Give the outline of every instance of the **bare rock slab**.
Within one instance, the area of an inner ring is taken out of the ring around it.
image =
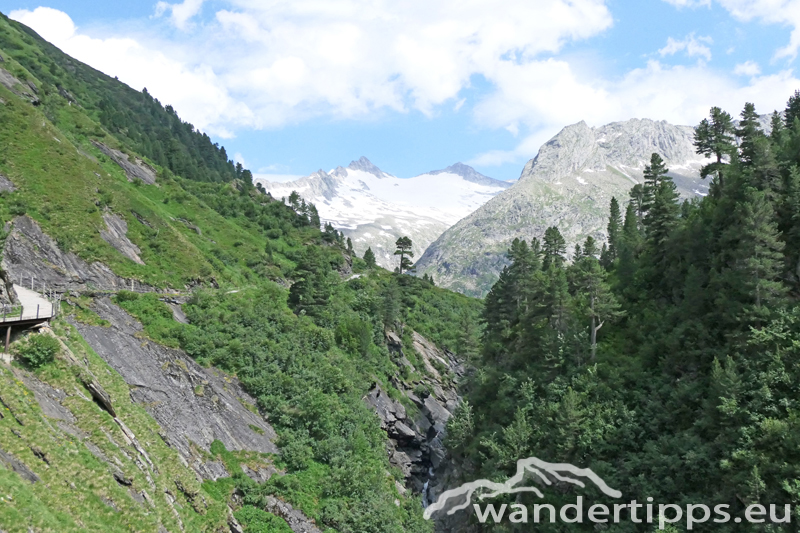
[[[124,256],[141,265],[145,264],[139,256],[141,251],[127,236],[128,229],[127,222],[119,216],[112,213],[108,212],[103,214],[103,218],[106,224],[107,228],[100,231],[101,237]]]
[[[13,227],[6,241],[2,262],[0,265],[12,280],[27,286],[32,276],[37,288],[44,286],[63,292],[68,290],[79,291],[91,288],[102,290],[118,290],[130,285],[128,281],[116,275],[104,264],[97,262],[89,264],[70,252],[63,252],[52,238],[45,234],[34,220],[26,216],[20,216],[13,220]]]
[[[104,154],[112,159],[117,165],[121,167],[130,181],[138,179],[149,185],[155,184],[156,180],[156,170],[142,160],[137,158],[131,161],[128,155],[118,150],[112,148],[98,141],[92,141],[92,144],[100,150]]]
[[[276,434],[264,418],[248,409],[244,404],[255,405],[255,400],[244,392],[236,379],[231,378],[216,370],[203,368],[182,351],[165,347],[134,336],[142,327],[136,320],[108,299],[96,301],[94,309],[104,319],[111,323],[111,327],[90,326],[78,323],[74,324],[91,348],[122,376],[131,388],[130,399],[143,405],[164,430],[163,438],[204,478],[218,478],[223,474],[202,460],[193,450],[195,446],[207,452],[213,440],[220,440],[230,451],[245,450],[263,453],[279,453],[274,441]]]

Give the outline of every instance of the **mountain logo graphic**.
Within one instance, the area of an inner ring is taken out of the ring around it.
[[[580,468],[568,463],[549,463],[534,457],[518,460],[516,474],[503,483],[482,479],[464,484],[457,488],[446,491],[440,495],[436,502],[428,506],[423,513],[426,520],[430,519],[435,512],[445,509],[449,505],[453,505],[446,513],[451,515],[458,511],[466,508],[471,504],[476,492],[479,500],[489,499],[505,494],[512,494],[524,492],[534,493],[540,498],[545,497],[537,487],[523,485],[526,475],[532,474],[542,480],[545,485],[552,485],[551,480],[545,473],[551,476],[558,481],[572,484],[582,488],[587,485],[578,478],[584,478],[590,480],[606,495],[615,498],[620,498],[623,493],[610,487],[589,468]]]

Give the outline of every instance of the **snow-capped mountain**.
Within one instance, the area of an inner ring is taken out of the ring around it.
[[[288,197],[295,190],[307,201],[315,204],[323,222],[329,222],[352,240],[356,252],[361,256],[371,246],[379,265],[393,269],[397,262],[393,254],[395,241],[401,236],[410,236],[416,258],[448,228],[477,209],[494,196],[512,185],[484,176],[465,164],[457,163],[443,170],[433,171],[408,179],[401,179],[381,170],[364,156],[345,168],[340,166],[329,172],[320,170],[306,177],[290,182],[273,182],[257,179],[274,198]]]
[[[476,296],[485,295],[506,263],[505,254],[514,238],[526,239],[541,238],[547,227],[557,225],[571,247],[589,235],[604,243],[610,198],[614,196],[622,203],[628,201],[630,187],[642,181],[643,170],[654,151],[663,157],[682,196],[688,198],[708,193],[708,181],[700,179],[699,168],[709,161],[696,154],[693,144],[694,128],[645,119],[633,119],[594,128],[583,122],[568,126],[541,147],[537,156],[526,164],[518,181],[511,187],[450,228],[429,247],[417,263],[418,276],[428,272],[442,286]]]

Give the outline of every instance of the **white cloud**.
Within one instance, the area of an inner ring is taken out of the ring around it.
[[[776,58],[786,57],[795,58],[800,47],[800,0],[716,0],[736,18],[743,21],[757,19],[770,24],[779,24],[793,27],[789,43],[784,47],[776,51]]]
[[[800,0],[714,0],[720,5],[729,11],[731,15],[741,21],[759,20],[765,23],[789,26],[793,28],[789,43],[775,52],[776,59],[786,57],[794,59],[800,48]],[[666,2],[679,8],[688,7],[711,6],[711,0],[663,0]]]
[[[705,45],[713,43],[712,37],[706,36],[695,37],[693,33],[680,40],[669,37],[665,46],[659,50],[661,56],[673,55],[679,52],[684,52],[689,57],[699,56],[704,57],[706,61],[710,61],[712,56],[710,48]]]
[[[748,76],[755,76],[760,74],[761,72],[760,66],[756,63],[752,61],[746,61],[746,62],[738,64],[735,67],[733,73],[737,75]]]
[[[203,128],[229,132],[241,127],[272,128],[320,116],[336,118],[371,118],[379,110],[417,110],[432,116],[445,101],[456,107],[472,76],[479,75],[493,83],[500,63],[509,68],[522,67],[544,53],[557,53],[566,43],[595,36],[609,28],[613,21],[604,0],[508,0],[501,9],[488,0],[464,3],[458,0],[389,2],[366,0],[267,2],[259,0],[229,0],[225,8],[217,9],[213,20],[181,35],[180,42],[165,41],[170,35],[158,28],[123,39],[98,39],[75,28],[68,37],[47,30],[44,36],[73,56],[140,89],[143,85],[160,100],[172,103],[184,118]],[[186,28],[201,8],[201,0],[186,0],[176,4],[158,3],[156,14],[169,14],[175,26]],[[14,12],[14,18],[34,27],[43,27],[45,15],[40,9]],[[154,67],[148,72],[144,61],[150,56]],[[116,32],[131,36],[129,28],[119,27]]]
[[[746,102],[753,102],[760,113],[783,109],[787,98],[800,85],[800,81],[788,70],[771,75],[752,75],[748,84],[742,85],[737,79],[715,71],[703,64],[691,66],[668,66],[652,60],[643,68],[632,70],[619,80],[594,79],[589,82],[581,82],[566,62],[530,64],[518,84],[500,83],[498,91],[479,105],[478,118],[487,126],[499,128],[505,126],[512,116],[518,118],[532,133],[522,139],[514,149],[489,151],[472,159],[468,164],[483,165],[497,165],[534,157],[541,145],[567,125],[584,119],[591,126],[599,126],[614,121],[637,117],[664,120],[677,124],[694,125],[707,115],[711,106],[719,106],[736,116]]]
[[[199,128],[227,139],[233,135],[231,127],[251,120],[252,113],[245,104],[232,98],[222,79],[206,64],[189,64],[170,57],[163,51],[144,45],[132,38],[116,38],[96,39],[80,33],[69,16],[61,11],[39,6],[33,11],[21,10],[10,12],[9,17],[31,27],[44,38],[74,57],[111,76],[118,76],[120,80],[138,90],[145,88],[165,105],[170,104],[185,118]]]
[[[654,60],[613,80],[579,67],[557,54],[565,44],[596,36],[610,28],[613,20],[604,0],[508,0],[500,10],[491,0],[429,2],[422,0],[388,3],[369,0],[295,1],[231,0],[209,23],[198,24],[171,43],[158,26],[149,33],[129,34],[125,27],[115,33],[134,37],[99,37],[82,32],[65,13],[50,8],[13,12],[10,16],[30,26],[67,53],[139,89],[145,87],[162,102],[172,104],[186,120],[211,133],[224,136],[243,128],[275,128],[318,117],[370,120],[384,110],[416,110],[433,116],[447,105],[458,112],[474,76],[484,79],[490,88],[472,110],[478,126],[507,130],[520,140],[513,150],[490,151],[471,160],[476,165],[498,164],[533,157],[541,144],[566,125],[583,119],[593,126],[634,117],[647,117],[694,125],[716,104],[736,114],[745,101],[753,101],[762,113],[783,107],[785,100],[800,84],[790,70],[763,76],[748,61],[736,67],[735,74],[717,72],[704,62],[711,60],[710,37],[690,35],[681,40],[669,39],[660,52],[662,58],[679,52],[699,59],[694,66],[669,66]],[[767,5],[768,0],[717,0],[739,20],[757,19],[773,23],[790,24],[791,6],[800,6],[800,0],[771,0],[780,17],[746,7],[751,3]],[[177,27],[188,28],[202,6],[201,0],[187,0],[177,4],[160,4],[159,10]],[[295,178],[287,168],[264,168],[256,175],[275,182]],[[708,4],[688,0],[665,0],[681,8]]]
[[[681,8],[687,7],[690,8],[694,8],[704,6],[711,6],[711,0],[663,0],[666,2],[674,6]]]
[[[172,4],[164,1],[160,1],[156,4],[155,13],[155,17],[163,16],[168,10],[171,14],[171,19],[174,25],[180,29],[186,29],[190,20],[200,12],[204,0],[185,0],[179,4]]]

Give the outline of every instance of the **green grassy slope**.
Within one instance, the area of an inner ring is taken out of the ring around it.
[[[0,447],[20,460],[37,473],[42,480],[31,484],[9,470],[0,468],[0,525],[9,532],[28,530],[62,532],[105,531],[157,531],[159,523],[171,531],[179,531],[178,520],[191,531],[216,531],[227,522],[227,498],[215,498],[203,491],[192,472],[181,465],[176,452],[167,446],[159,436],[160,428],[141,406],[123,401],[115,403],[118,417],[137,437],[155,468],[147,468],[147,461],[126,439],[120,426],[93,401],[83,398],[89,395],[77,382],[76,374],[90,372],[113,398],[128,397],[129,386],[89,348],[73,328],[62,322],[55,329],[76,360],[87,360],[87,366],[70,362],[65,355],[31,375],[23,369],[0,368],[0,396],[3,404],[0,422]],[[27,382],[33,378],[69,394],[61,403],[75,419],[71,422],[45,416]],[[107,464],[91,452],[88,446],[92,446],[119,467],[119,471],[131,482],[130,489],[115,480]],[[137,501],[130,494],[142,492],[146,491],[148,500]],[[164,495],[167,491],[175,498],[174,512]],[[188,494],[197,494],[193,501],[187,498]],[[176,480],[186,491],[177,490]]]
[[[308,215],[258,192],[248,182],[247,173],[223,164],[224,150],[207,143],[167,109],[148,104],[150,98],[67,57],[23,27],[0,16],[0,67],[38,88],[39,106],[0,85],[0,170],[18,189],[0,194],[0,223],[26,213],[63,248],[90,262],[101,261],[118,275],[166,290],[200,286],[186,307],[192,325],[179,324],[156,294],[120,293],[114,300],[146,325],[142,337],[184,350],[203,364],[218,366],[239,378],[269,416],[278,434],[285,474],[260,487],[244,476],[196,487],[193,475],[158,438],[145,437],[157,468],[199,490],[209,505],[203,509],[177,494],[177,512],[187,531],[224,529],[226,503],[234,487],[249,505],[259,507],[269,493],[285,498],[332,532],[429,531],[416,496],[399,497],[393,481],[401,477],[389,466],[378,420],[361,399],[375,381],[398,398],[391,379],[420,380],[425,373],[402,372],[385,345],[384,330],[418,331],[440,346],[465,352],[474,351],[480,302],[434,287],[422,280],[367,267],[361,259],[350,256],[339,234],[320,231]],[[0,525],[12,531],[20,516],[43,531],[102,530],[151,531],[154,523],[176,520],[159,485],[155,512],[137,506],[77,442],[60,442],[30,401],[30,390],[14,381],[7,367],[8,393],[37,422],[20,429],[24,442],[15,441],[12,416],[0,419],[0,447],[34,462],[24,443],[42,440],[59,468],[50,468],[43,484],[28,485],[0,467],[0,494],[14,492],[15,505],[0,509]],[[144,266],[126,258],[100,237],[105,213],[117,214],[128,223],[127,237],[140,249]],[[97,148],[93,140],[148,162],[158,172],[155,186],[129,180],[121,168]],[[124,396],[126,386],[64,322],[56,332],[76,353],[86,357],[106,379],[103,386]],[[77,386],[73,369],[62,357],[36,371],[40,379],[66,390]],[[75,415],[88,433],[113,429],[94,404],[75,404]],[[138,436],[157,435],[157,424],[138,406],[128,405],[122,417]],[[91,310],[93,294],[68,295],[73,320],[101,323]],[[270,519],[245,506],[240,512],[258,532]],[[117,513],[101,500],[103,495],[127,502]],[[159,150],[183,156],[161,158]],[[70,488],[70,476],[83,482]],[[115,117],[135,117],[131,123]]]

